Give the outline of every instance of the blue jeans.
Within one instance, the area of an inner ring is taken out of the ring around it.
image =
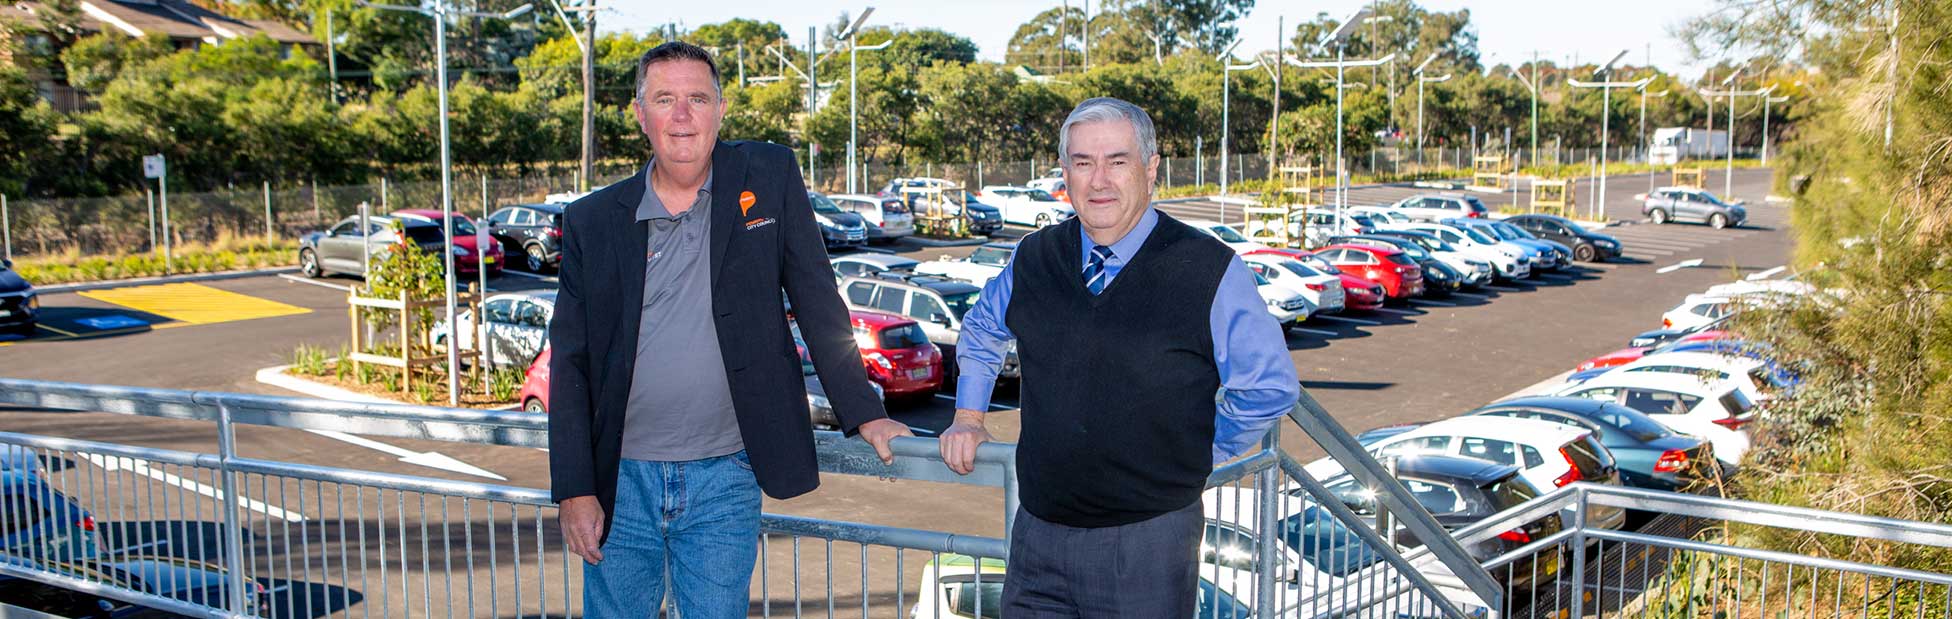
[[[746,617],[749,605],[749,585],[758,550],[761,494],[745,451],[730,455],[685,462],[621,461],[611,532],[601,548],[604,556],[600,565],[584,565],[584,615],[593,619],[657,617],[669,582],[675,608],[684,619],[713,619]]]

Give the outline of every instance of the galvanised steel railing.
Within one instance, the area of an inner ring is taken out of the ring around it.
[[[536,414],[0,379],[0,403],[58,411],[102,412],[215,423],[218,446],[215,455],[0,431],[0,444],[11,450],[7,499],[0,502],[0,530],[35,534],[1,538],[0,575],[55,585],[78,595],[47,603],[86,607],[101,598],[203,617],[569,616],[580,613],[580,562],[561,549],[552,506],[545,490],[253,459],[237,455],[237,424],[518,447],[546,446],[546,418]],[[1376,484],[1389,476],[1310,398],[1305,396],[1290,417],[1367,484],[1380,487],[1380,504],[1430,546],[1409,560],[1277,448],[1272,434],[1260,452],[1214,471],[1206,501],[1209,537],[1202,559],[1203,611],[1214,617],[1442,616],[1459,618],[1495,613],[1503,602],[1495,583],[1399,484]],[[753,616],[859,615],[994,616],[1008,552],[1007,539],[765,513],[752,604]],[[931,439],[898,439],[894,465],[883,465],[866,444],[833,433],[816,436],[821,470],[826,473],[1002,489],[1004,532],[1017,509],[1013,444],[991,444],[979,449],[977,471],[964,477],[946,470]]]

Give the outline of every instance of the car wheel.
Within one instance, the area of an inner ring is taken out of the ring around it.
[[[1712,228],[1719,229],[1723,229],[1727,228],[1729,224],[1729,220],[1727,216],[1721,213],[1715,213],[1710,216],[1708,223]]]
[[[304,249],[300,251],[300,263],[301,271],[307,278],[317,278],[322,277],[323,272],[316,255],[314,251],[310,249]]]
[[[540,244],[530,243],[525,248],[526,257],[525,260],[525,265],[530,272],[540,274],[547,266],[546,252]]]
[[[547,413],[546,409],[541,400],[537,398],[529,398],[524,402],[523,411],[531,413]]]
[[[1048,226],[1051,221],[1050,215],[1046,214],[1038,214],[1035,219],[1035,223],[1036,227],[1041,228]]]
[[[1576,260],[1583,262],[1595,262],[1597,257],[1597,251],[1595,247],[1591,245],[1580,245],[1574,249],[1574,256]]]
[[[1651,219],[1654,224],[1664,224],[1670,222],[1670,216],[1665,210],[1659,209],[1654,209],[1651,214]]]

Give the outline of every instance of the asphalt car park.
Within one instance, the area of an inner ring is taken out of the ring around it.
[[[1452,417],[1559,375],[1590,356],[1614,349],[1638,333],[1659,327],[1658,315],[1687,293],[1785,264],[1791,248],[1786,208],[1764,202],[1768,171],[1737,171],[1734,196],[1749,200],[1749,219],[1741,226],[1720,231],[1703,225],[1651,225],[1628,189],[1646,184],[1646,176],[1616,176],[1605,212],[1614,222],[1603,230],[1624,245],[1624,256],[1602,263],[1579,262],[1557,272],[1367,311],[1315,317],[1288,332],[1287,343],[1305,386],[1351,431]],[[44,328],[29,338],[0,344],[0,361],[12,377],[82,382],[293,395],[253,379],[258,370],[286,363],[301,342],[335,350],[347,340],[346,287],[360,281],[343,275],[318,279],[266,276],[198,283],[178,298],[136,286],[101,291],[42,293]],[[766,509],[816,517],[861,518],[851,506],[873,503],[908,506],[872,519],[893,524],[926,522],[945,530],[998,534],[1001,494],[927,485],[892,485],[864,479],[829,479],[820,492]],[[193,424],[158,419],[23,413],[9,416],[3,429],[210,452],[215,435]],[[391,455],[300,432],[255,427],[238,438],[251,457],[419,475],[480,480],[407,463]],[[509,485],[547,488],[546,459],[535,450],[388,439],[402,449],[439,452],[505,477]],[[891,403],[893,417],[917,427],[941,430],[954,414],[948,395]],[[923,261],[968,256],[976,246],[933,246],[911,237],[891,244],[848,251],[893,253]],[[1158,206],[1180,219],[1240,220],[1239,207],[1205,200],[1167,200]],[[487,282],[493,292],[553,289],[552,273],[526,273],[518,262]],[[1002,441],[1015,439],[1016,395],[1007,384],[995,399],[992,429]],[[1386,205],[1431,189],[1391,186],[1353,188],[1351,205]],[[1297,457],[1312,458],[1322,453],[1291,425],[1285,425],[1281,444]],[[1008,225],[991,240],[1018,239],[1033,229]],[[1510,198],[1486,194],[1481,198],[1495,208]],[[952,501],[915,500],[939,493],[959,497]],[[249,314],[235,308],[293,308]],[[1591,196],[1590,183],[1582,182],[1575,195]],[[201,315],[188,312],[199,305],[217,308]]]

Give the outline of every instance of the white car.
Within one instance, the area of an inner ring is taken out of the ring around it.
[[[1530,277],[1535,263],[1524,249],[1512,244],[1494,239],[1479,231],[1462,229],[1442,224],[1422,223],[1384,225],[1385,230],[1403,230],[1424,232],[1435,235],[1469,258],[1489,262],[1500,279],[1512,280]]]
[[[1075,211],[1070,204],[1059,200],[1044,190],[1027,187],[1000,185],[984,186],[978,196],[978,201],[998,208],[1005,223],[1040,228],[1063,221],[1075,216]]]
[[[1761,280],[1757,281],[1741,280],[1712,286],[1702,293],[1706,295],[1731,297],[1755,294],[1776,294],[1794,296],[1805,296],[1818,292],[1816,287],[1803,282],[1792,280]]]
[[[548,339],[548,326],[552,317],[557,293],[550,291],[505,293],[489,296],[483,303],[487,346],[484,353],[490,366],[512,366],[526,368],[542,350]],[[472,310],[459,310],[455,317],[461,328],[456,341],[461,349],[473,349],[476,332]],[[430,334],[437,346],[444,346],[451,329],[443,318],[431,328]]]
[[[1008,267],[1017,242],[992,242],[980,246],[968,257],[961,259],[951,259],[946,256],[932,262],[923,262],[913,267],[915,273],[965,281],[982,287]]]
[[[1227,225],[1215,221],[1207,220],[1189,219],[1182,222],[1222,242],[1239,254],[1268,249],[1266,245],[1251,241],[1237,230]]]
[[[1025,184],[1031,188],[1041,190],[1054,196],[1066,193],[1067,186],[1062,174],[1061,169],[1053,168],[1047,177],[1032,180]]]
[[[826,196],[843,210],[860,215],[867,224],[868,239],[872,242],[887,242],[911,235],[915,230],[912,216],[899,199],[860,194],[838,194]]]
[[[1611,369],[1607,373],[1643,372],[1677,374],[1692,376],[1712,382],[1726,381],[1736,386],[1739,391],[1752,402],[1761,404],[1774,399],[1774,386],[1768,366],[1764,361],[1746,356],[1717,354],[1705,352],[1671,352],[1650,354],[1624,365]]]
[[[1275,285],[1302,296],[1312,302],[1313,310],[1309,315],[1339,312],[1345,308],[1346,294],[1338,275],[1322,272],[1299,261],[1276,254],[1254,254],[1241,257],[1248,267]]]
[[[1464,274],[1464,285],[1472,287],[1491,282],[1497,273],[1492,261],[1475,257],[1460,250],[1435,234],[1421,230],[1391,229],[1385,227],[1378,230],[1375,234],[1405,239],[1415,243],[1436,259]],[[1384,227],[1390,224],[1378,224]]]
[[[1662,372],[1608,372],[1590,380],[1563,389],[1555,395],[1613,402],[1641,412],[1676,431],[1701,437],[1711,442],[1718,460],[1731,467],[1740,463],[1750,444],[1750,438],[1744,426],[1756,418],[1755,404],[1735,385],[1727,381],[1708,381],[1697,375]]]
[[[1369,444],[1364,449],[1380,457],[1411,454],[1432,453],[1480,459],[1519,467],[1521,476],[1541,490],[1548,491],[1579,481],[1621,486],[1620,474],[1611,453],[1586,429],[1538,420],[1471,416],[1440,420]],[[1587,514],[1587,522],[1593,526],[1617,530],[1624,522],[1626,513],[1620,508],[1593,507]],[[1326,457],[1307,464],[1306,471],[1318,479],[1328,479],[1346,472],[1340,462]]]
[[[1672,330],[1686,330],[1701,327],[1730,314],[1735,306],[1734,298],[1699,294],[1691,294],[1678,305],[1662,314],[1662,328]]]
[[[1260,566],[1256,556],[1260,537],[1258,491],[1249,488],[1223,487],[1207,489],[1202,499],[1206,518],[1200,553],[1198,595],[1194,617],[1300,619],[1364,601],[1362,596],[1375,594],[1372,583],[1396,581],[1396,569],[1368,547],[1356,533],[1311,500],[1286,495],[1278,506],[1279,522],[1270,528],[1281,532],[1276,582],[1283,583],[1275,598],[1286,607],[1268,612],[1255,611]],[[908,616],[912,619],[1001,617],[1003,584],[1009,571],[1006,560],[940,553],[924,563],[915,603]],[[1473,616],[1481,616],[1486,605],[1432,555],[1427,554],[1412,563],[1429,578],[1443,596]],[[1394,616],[1403,619],[1441,616],[1422,594],[1410,588],[1392,599],[1338,616],[1386,619],[1385,609],[1400,611]]]
[[[1460,217],[1482,218],[1488,216],[1489,210],[1476,196],[1449,194],[1426,194],[1406,198],[1388,207],[1415,221],[1428,222],[1436,222],[1447,218]]]
[[[1390,207],[1374,206],[1349,206],[1344,208],[1344,212],[1367,216],[1377,225],[1397,223],[1410,223],[1414,220],[1404,212]]]
[[[1266,309],[1285,329],[1298,324],[1313,314],[1318,307],[1307,298],[1283,286],[1277,285],[1257,272],[1252,272],[1256,283],[1256,289],[1265,303]]]
[[[839,255],[829,258],[838,283],[840,278],[854,276],[873,276],[885,273],[900,275],[913,273],[921,263],[914,259],[892,254],[864,252]]]

